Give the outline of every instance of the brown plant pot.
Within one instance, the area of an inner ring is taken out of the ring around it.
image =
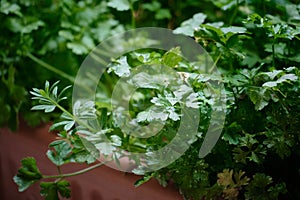
[[[38,166],[41,172],[48,175],[57,173],[56,167],[49,161],[45,154],[48,149],[48,144],[56,138],[55,134],[48,132],[49,125],[44,125],[37,128],[30,128],[25,123],[21,123],[18,131],[14,133],[5,128],[0,129],[0,200],[22,199],[31,200],[43,199],[39,193],[39,184],[37,183],[24,192],[19,193],[16,185],[12,179],[20,166],[20,160],[25,157],[34,157],[37,161]],[[151,200],[155,199],[164,200],[181,200],[182,198],[177,189],[171,184],[165,188],[159,185],[156,180],[152,180],[135,189],[134,182],[142,177],[136,175],[122,172],[112,169],[106,166],[102,166],[84,174],[74,177],[67,178],[71,182],[72,200],[132,200],[136,199],[141,200]],[[77,164],[68,164],[62,167],[63,173],[70,173],[85,168],[87,165]]]

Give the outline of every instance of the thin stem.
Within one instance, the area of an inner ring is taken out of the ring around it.
[[[61,167],[59,166],[57,166],[58,173],[61,175],[62,174]]]
[[[272,55],[273,67],[275,67],[275,40],[274,38],[272,45]]]
[[[222,55],[222,52],[220,52],[218,56],[213,65],[209,71],[209,73],[212,73],[220,59]]]
[[[75,78],[72,76],[71,76],[60,70],[51,65],[36,57],[33,54],[29,53],[28,52],[27,56],[34,61],[39,64],[46,69],[55,73],[63,77],[68,80],[72,83],[76,82],[75,81]],[[77,84],[81,86],[82,87],[83,87],[90,92],[94,92],[90,90],[91,89],[85,86],[87,85],[80,83],[79,84],[77,80]]]
[[[135,19],[135,12],[133,7],[133,3],[130,4],[131,18],[131,23],[132,29],[135,29],[136,28]]]
[[[233,13],[231,18],[230,19],[229,24],[232,25],[233,21],[237,14],[239,4],[239,0],[236,0],[236,5]]]
[[[96,164],[90,167],[86,168],[82,170],[80,170],[76,172],[64,174],[56,175],[43,175],[43,178],[48,179],[54,179],[63,178],[79,175],[85,173],[101,166],[105,164],[107,162],[102,162],[97,164]]]
[[[60,105],[59,104],[59,103],[54,100],[49,96],[47,95],[48,100],[52,102],[51,103],[57,107],[62,111],[67,114],[71,119],[72,117],[72,120],[76,121],[78,124],[83,126],[89,129],[90,131],[95,132],[97,131],[89,125],[83,122],[77,118],[72,114]]]
[[[205,69],[206,74],[208,72],[210,75],[212,73],[221,57],[222,53],[223,52],[220,52],[217,58],[213,64],[213,65],[209,71],[207,67],[208,65],[207,63]],[[193,85],[195,82],[196,82],[199,77],[200,77],[201,73],[199,73],[194,79]]]
[[[75,79],[73,79],[75,78],[62,71],[49,64],[38,58],[33,55],[34,54],[28,53],[27,56],[28,57],[32,60],[34,61],[46,69],[55,73],[59,75],[73,83]]]
[[[286,97],[285,93],[284,95],[283,92],[280,92],[282,91],[277,88],[272,89],[276,91],[278,91],[285,99]]]

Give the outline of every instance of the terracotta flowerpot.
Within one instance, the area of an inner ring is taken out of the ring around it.
[[[45,154],[48,148],[48,144],[55,139],[55,134],[48,132],[49,125],[44,125],[34,129],[29,127],[22,123],[18,131],[14,133],[5,128],[0,130],[0,200],[10,200],[21,199],[31,200],[44,199],[39,194],[39,184],[37,183],[24,192],[19,193],[15,184],[12,179],[20,166],[20,160],[25,157],[35,157],[39,168],[42,173],[48,175],[57,173],[56,167],[49,161]],[[141,200],[151,200],[155,199],[164,200],[181,200],[182,198],[177,189],[172,184],[165,188],[159,185],[156,180],[152,180],[137,188],[134,187],[134,182],[140,178],[139,176],[118,171],[105,166],[99,168],[78,176],[67,178],[71,182],[72,200],[132,200],[136,199]],[[87,165],[73,164],[69,164],[61,168],[64,173],[70,173],[85,168]]]

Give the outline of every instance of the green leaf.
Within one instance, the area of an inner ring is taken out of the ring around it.
[[[166,109],[169,114],[169,116],[168,117],[174,121],[176,121],[180,120],[180,115],[176,113],[175,108],[173,107],[166,107]]]
[[[68,181],[64,180],[63,180],[61,181],[60,181],[56,183],[57,185],[58,190],[61,196],[67,198],[69,198],[71,195],[71,191],[69,187],[70,187],[70,183]]]
[[[290,81],[294,81],[298,79],[298,77],[294,74],[286,74],[282,76],[276,81],[279,83],[280,83],[290,80]]]
[[[41,188],[40,193],[42,196],[45,196],[45,200],[59,200],[57,188],[57,186],[55,182],[41,182],[40,185]]]
[[[277,81],[270,81],[265,83],[261,86],[268,87],[273,87],[277,86]]]
[[[236,122],[235,122],[231,123],[232,124],[226,126],[226,130],[227,129],[224,134],[223,137],[224,140],[229,142],[229,144],[237,145],[239,142],[240,135],[239,132],[241,132],[241,128],[243,127]]]
[[[19,192],[23,192],[24,191],[34,183],[38,181],[42,178],[42,175],[39,170],[36,164],[36,160],[34,159],[35,158],[30,157],[22,159],[21,164],[22,162],[22,166],[18,171],[17,175],[13,177],[14,182],[18,185],[18,188]]]
[[[167,9],[161,8],[161,3],[156,1],[154,1],[150,3],[146,3],[142,4],[142,7],[147,10],[154,12],[155,12],[155,19],[159,20],[164,19],[169,19],[171,18],[171,14],[169,10],[170,9]]]
[[[40,26],[44,26],[46,24],[42,21],[38,20],[38,21],[33,22],[23,27],[21,32],[24,33],[30,33],[35,30],[39,29]]]
[[[59,87],[55,86],[52,91],[52,96],[53,94],[54,98],[57,98],[57,92],[58,88]]]
[[[269,188],[268,190],[270,197],[270,199],[278,199],[279,194],[286,194],[288,191],[286,187],[286,184],[282,182],[277,184],[276,185]]]
[[[249,96],[251,101],[252,101],[255,106],[256,111],[257,110],[261,110],[269,104],[270,96],[266,93],[266,89],[262,88],[264,89],[257,88],[259,89],[253,88],[249,88],[248,93]]]
[[[72,52],[78,55],[81,55],[86,54],[90,51],[80,42],[69,42],[68,44],[67,42],[67,47],[72,50]]]
[[[71,31],[67,30],[60,30],[58,33],[59,35],[71,41],[73,41],[74,37],[74,36]]]
[[[149,174],[145,174],[141,179],[137,180],[134,184],[135,187],[138,187],[143,184],[147,182],[153,178],[154,174],[155,173],[147,173]]]
[[[47,146],[52,147],[53,147],[65,142],[67,141],[64,140],[56,140],[52,142]]]
[[[108,72],[114,71],[114,73],[120,77],[128,77],[130,74],[130,67],[128,63],[127,64],[127,60],[126,56],[122,56],[121,58],[113,62],[109,65],[109,69]]]
[[[207,16],[205,14],[201,13],[198,13],[194,15],[193,18],[187,20],[183,22],[182,23],[180,27],[176,28],[173,32],[176,34],[182,34],[193,37],[194,35],[194,31],[199,29],[201,24],[204,22]]]
[[[31,89],[34,90],[29,92],[35,97],[32,97],[32,99],[36,99],[39,100],[40,105],[33,106],[31,109],[32,110],[44,110],[44,112],[48,113],[54,111],[56,107],[57,104],[61,101],[65,99],[67,99],[67,97],[62,97],[64,92],[72,86],[68,86],[66,87],[58,94],[58,86],[59,81],[55,82],[50,88],[50,84],[49,81],[46,81],[45,84],[45,88],[44,90],[35,88]],[[71,127],[71,124],[68,124],[68,127]]]
[[[116,149],[111,143],[112,142],[98,142],[100,143],[96,143],[95,146],[97,150],[98,153],[100,150],[101,154],[102,154],[106,156],[111,156],[109,155],[113,154]]]
[[[284,131],[275,128],[272,130],[267,131],[266,135],[267,137],[263,142],[268,148],[272,148],[283,160],[286,157],[290,156],[292,147],[296,144],[294,136],[288,134],[284,134]]]
[[[64,130],[68,131],[74,126],[75,122],[76,121],[60,121],[62,122],[55,123],[52,125],[51,126],[49,129],[50,131],[55,130],[57,130],[58,127],[63,126],[64,126]]]
[[[113,146],[121,146],[122,144],[122,140],[119,136],[115,135],[112,135],[111,137],[110,135],[111,143]]]
[[[7,25],[9,29],[10,30],[15,33],[19,33],[18,32],[23,34],[27,34],[39,29],[39,27],[43,26],[46,24],[42,21],[37,19],[34,19],[37,21],[29,20],[33,22],[27,24],[23,24],[23,21],[18,18],[8,18],[7,21]]]
[[[262,86],[265,87],[274,87],[281,83],[289,81],[294,81],[298,79],[298,77],[294,74],[286,74],[282,76],[277,80],[275,81],[270,81],[263,84]]]
[[[175,47],[177,48],[174,48],[170,50],[164,54],[162,59],[162,63],[168,67],[170,67],[174,68],[174,67],[178,66],[179,63],[182,59],[181,52],[179,47]]]
[[[202,24],[200,29],[195,33],[197,33],[196,36],[201,38],[201,37],[214,40],[214,41],[219,43],[225,46],[224,39],[224,34],[221,29],[215,26],[207,24]]]
[[[137,117],[137,121],[139,122],[143,122],[147,121],[150,122],[155,120],[166,121],[168,119],[169,113],[167,113],[164,109],[157,107],[154,106],[149,109],[145,111],[138,113]]]
[[[236,6],[236,0],[214,0],[216,1],[211,1],[218,7],[223,9],[221,10],[226,10],[230,9],[234,6]]]
[[[154,11],[158,11],[161,7],[161,3],[156,1],[154,1],[150,3],[143,3],[142,6],[144,9],[154,12]]]
[[[70,198],[71,196],[70,184],[69,182],[65,180],[60,180],[62,181],[54,182],[41,182],[40,185],[41,189],[40,194],[43,196],[45,196],[45,200],[59,200],[59,198],[58,194],[62,195],[61,196],[61,197]]]
[[[132,82],[136,87],[143,88],[155,89],[160,90],[162,87],[162,80],[165,80],[166,78],[170,79],[171,78],[167,76],[169,75],[163,74],[159,74],[155,75],[155,76],[150,74],[146,72],[141,72],[136,74],[135,74],[131,80],[132,80]]]
[[[227,27],[223,27],[221,28],[222,32],[226,34],[231,33],[237,34],[238,33],[246,33],[246,30],[248,30],[244,27],[231,26]]]
[[[282,70],[274,70],[270,72],[264,72],[260,74],[266,75],[272,80],[279,74],[283,72]]]
[[[164,19],[170,19],[172,17],[170,11],[167,9],[162,9],[164,8],[160,9],[156,12],[155,17],[155,19],[159,20]]]
[[[253,180],[250,183],[246,188],[247,192],[245,194],[246,198],[249,199],[265,199],[267,200],[269,195],[267,192],[267,191],[266,187],[273,182],[272,177],[266,175],[261,173],[258,173],[253,176]]]
[[[33,107],[32,106],[31,110],[44,110],[45,113],[48,113],[53,111],[56,107],[55,105],[38,105]]]
[[[54,150],[48,150],[46,154],[47,156],[55,165],[60,166],[70,161],[68,159],[72,150],[70,144],[65,141],[55,145],[54,148]]]
[[[87,164],[91,164],[95,162],[98,158],[96,158],[93,156],[87,151],[80,151],[82,152],[74,153],[72,154],[72,158],[73,157],[75,162],[82,163],[86,162]]]
[[[95,147],[95,145],[83,137],[80,137],[81,140],[83,144],[86,149],[90,154],[92,157],[98,159],[100,156],[99,150]]]
[[[197,98],[198,96],[199,95],[195,93],[191,93],[186,99],[186,103],[185,101],[187,107],[194,108],[199,108],[199,103]]]
[[[117,9],[119,11],[125,11],[130,9],[130,5],[131,6],[129,1],[127,0],[110,0],[107,5],[110,7]]]
[[[64,161],[61,157],[57,156],[55,152],[51,150],[48,150],[46,153],[47,156],[49,160],[53,161],[51,162],[58,166],[60,166],[64,164]]]
[[[18,4],[12,3],[7,2],[7,1],[4,0],[1,2],[0,11],[1,12],[7,15],[11,13],[18,15],[20,17],[22,17],[22,13],[20,12],[21,8]]]

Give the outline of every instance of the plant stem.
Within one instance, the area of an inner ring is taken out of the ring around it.
[[[71,118],[80,125],[84,126],[85,127],[91,131],[94,132],[96,132],[96,130],[89,125],[83,122],[76,117],[71,113],[64,108],[57,102],[54,100],[48,95],[46,97],[51,103],[51,104],[56,106],[57,107]]]
[[[68,80],[72,83],[76,82],[75,81],[75,78],[72,76],[71,76],[60,70],[51,65],[36,57],[33,54],[29,53],[28,52],[27,56],[34,61],[39,64],[46,69],[55,73],[63,77]],[[77,84],[83,87],[90,92],[94,92],[90,90],[91,89],[85,86],[87,85],[80,83],[79,84],[77,80]]]
[[[133,3],[130,3],[131,18],[131,23],[132,29],[135,29],[136,28],[135,19],[135,12],[133,7]]]
[[[272,55],[273,67],[275,67],[275,38],[272,44]]]
[[[43,175],[43,178],[48,179],[52,179],[63,178],[79,175],[85,173],[101,166],[105,164],[107,162],[102,162],[97,164],[96,164],[90,167],[80,170],[76,172],[66,174],[52,175]]]
[[[239,4],[239,0],[236,0],[236,5],[233,13],[231,18],[230,19],[229,24],[232,25],[233,21],[236,16],[238,10]]]
[[[73,83],[75,79],[71,76],[64,72],[54,67],[40,59],[34,56],[33,54],[29,53],[28,52],[27,57],[28,57],[32,60],[39,64],[46,69],[55,73],[59,75]]]
[[[59,166],[57,166],[58,173],[61,175],[62,174],[61,167]]]
[[[222,55],[222,52],[220,52],[218,56],[213,64],[213,65],[209,71],[210,75],[212,73],[220,59]]]

